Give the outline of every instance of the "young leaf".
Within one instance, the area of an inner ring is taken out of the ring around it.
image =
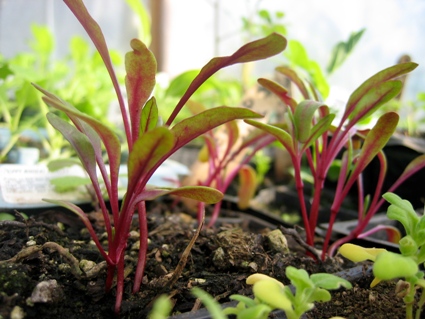
[[[177,115],[190,97],[203,82],[219,70],[223,68],[234,64],[259,60],[273,56],[281,52],[285,49],[287,42],[284,37],[276,33],[273,33],[266,37],[249,43],[243,46],[233,54],[231,56],[219,57],[214,58],[203,67],[200,72],[190,85],[186,92],[181,99],[168,119],[165,125],[171,125]]]
[[[292,83],[294,83],[300,91],[305,100],[306,99],[310,98],[310,95],[308,90],[303,81],[294,70],[286,66],[281,66],[276,68],[276,71],[284,75],[290,79]]]
[[[311,128],[311,132],[309,137],[305,142],[303,148],[303,150],[305,150],[321,136],[330,129],[332,123],[335,117],[335,114],[327,114],[327,115],[319,120],[318,123]]]
[[[91,143],[87,136],[80,132],[73,126],[53,113],[48,113],[46,116],[51,125],[61,132],[65,138],[66,138],[76,151],[79,158],[85,169],[93,181],[97,180],[96,173],[96,167],[95,152]]]
[[[256,189],[256,171],[252,167],[248,165],[244,165],[239,171],[239,177],[238,200],[238,208],[243,210],[249,207],[250,201],[253,197],[255,193]]]
[[[171,132],[174,134],[176,142],[173,151],[177,150],[190,141],[208,131],[226,122],[238,119],[259,118],[262,116],[246,108],[232,107],[227,107],[223,106],[221,107],[216,107],[212,109],[208,109],[205,111],[183,120],[171,128]]]
[[[330,290],[335,290],[340,288],[341,287],[347,288],[348,289],[352,288],[352,286],[350,282],[346,280],[335,275],[324,273],[318,273],[316,274],[312,274],[310,277],[311,281],[312,280],[316,287],[325,288],[323,289]]]
[[[370,89],[356,104],[354,109],[348,114],[348,118],[349,118],[351,122],[356,123],[366,118],[372,114],[380,107],[387,102],[393,98],[398,95],[402,88],[402,81],[388,81],[383,83],[378,84]]]
[[[131,138],[130,127],[124,101],[116,75],[114,71],[113,66],[105,39],[100,27],[97,23],[91,16],[87,10],[82,0],[63,0],[79,21],[86,31],[101,56],[106,68],[107,69],[114,87],[119,103],[127,138]]]
[[[336,69],[342,64],[354,48],[364,33],[365,29],[362,29],[359,31],[351,33],[349,38],[346,42],[342,41],[337,44],[334,48],[331,57],[329,64],[328,62],[327,70],[328,74],[332,73]]]
[[[291,155],[294,155],[295,153],[294,147],[292,138],[290,134],[284,130],[278,127],[271,125],[252,120],[243,120],[247,123],[265,131],[272,135],[276,137],[276,138],[288,151]]]
[[[168,195],[173,195],[187,198],[191,199],[208,204],[214,204],[218,202],[223,199],[223,194],[219,191],[213,188],[204,186],[187,186],[176,188],[159,188],[155,187],[147,186],[141,194],[137,196],[136,202],[142,201],[153,200],[161,196]]]
[[[354,262],[359,262],[367,260],[374,261],[378,255],[384,252],[386,252],[386,250],[382,248],[365,248],[361,246],[353,244],[347,243],[342,245],[339,249],[339,253],[346,258]]]
[[[257,80],[258,83],[276,95],[283,103],[287,105],[291,108],[291,109],[293,113],[297,104],[297,103],[293,98],[289,96],[288,92],[284,87],[277,83],[267,79],[261,78]]]
[[[295,110],[293,118],[294,118],[295,134],[298,141],[302,143],[306,142],[310,135],[311,128],[313,124],[312,121],[314,114],[318,108],[325,105],[322,103],[310,100],[305,100],[298,104]]]
[[[384,193],[383,198],[391,204],[387,210],[387,217],[391,220],[396,220],[400,222],[403,226],[405,228],[406,234],[410,235],[414,234],[415,228],[419,221],[419,218],[413,207],[409,201],[401,199],[399,196],[393,193]]]
[[[153,96],[152,98],[148,100],[142,111],[140,125],[140,134],[142,134],[148,131],[152,130],[157,126],[158,118],[158,108],[156,102],[156,100]]]
[[[144,105],[152,93],[155,83],[155,78],[157,66],[155,57],[149,49],[139,40],[134,39],[129,43],[134,51],[126,53],[125,60],[126,75],[125,82],[127,91],[129,110],[132,127],[132,132],[133,140],[136,140],[139,134],[140,116]]]
[[[419,270],[417,264],[414,259],[392,252],[387,251],[378,255],[374,263],[373,268],[373,273],[375,277],[381,280],[390,280],[401,277],[406,278],[415,276]]]
[[[135,142],[128,158],[128,176],[129,182],[128,191],[134,191],[135,184],[143,184],[142,179],[149,178],[146,175],[160,160],[166,154],[170,152],[174,144],[174,137],[166,127],[158,127],[147,132],[139,137]]]
[[[374,87],[382,83],[390,80],[394,78],[407,73],[415,69],[419,65],[412,62],[407,63],[402,63],[385,69],[377,73],[371,77],[358,87],[351,95],[347,103],[346,108],[346,112],[348,116],[354,108],[361,99]]]
[[[285,271],[286,275],[291,281],[291,283],[295,286],[297,290],[301,290],[301,291],[307,288],[312,288],[315,286],[314,285],[310,278],[308,272],[303,269],[298,269],[292,266],[288,266]]]
[[[260,280],[254,284],[253,289],[254,294],[256,298],[275,309],[292,310],[292,305],[290,301],[283,292],[281,287],[273,280]]]
[[[194,287],[191,291],[194,296],[200,299],[207,309],[213,319],[227,319],[227,318],[222,312],[222,310],[220,304],[210,295],[206,292],[200,289],[201,288]]]
[[[357,176],[358,173],[363,171],[366,167],[372,160],[383,148],[386,144],[394,132],[398,123],[399,117],[397,113],[392,112],[388,112],[381,116],[375,126],[371,129],[367,135],[358,158],[354,166],[352,176]]]

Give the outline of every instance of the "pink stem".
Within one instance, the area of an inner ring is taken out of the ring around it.
[[[143,201],[138,204],[139,226],[140,232],[140,244],[138,261],[136,271],[133,288],[133,294],[139,291],[143,277],[146,263],[147,252],[148,248],[148,231],[146,215],[146,206],[145,201]]]

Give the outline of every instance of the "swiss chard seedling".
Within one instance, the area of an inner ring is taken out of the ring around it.
[[[224,309],[225,314],[233,314],[240,318],[267,318],[272,310],[279,309],[284,311],[288,319],[298,319],[306,312],[310,310],[314,307],[314,302],[326,302],[331,300],[331,295],[328,291],[344,287],[348,289],[352,288],[351,283],[346,280],[332,274],[320,273],[310,275],[304,270],[289,266],[286,269],[286,275],[295,289],[294,293],[289,286],[285,286],[280,282],[275,279],[263,274],[254,274],[248,277],[246,283],[253,285],[254,299],[239,295],[231,295],[231,299],[239,301],[238,306]]]
[[[86,31],[97,49],[109,73],[118,99],[128,146],[128,182],[125,196],[120,204],[118,193],[118,176],[120,165],[121,143],[117,135],[106,124],[79,110],[39,86],[35,85],[44,95],[43,99],[49,106],[65,113],[73,124],[52,113],[47,114],[48,120],[73,146],[91,181],[105,221],[108,243],[107,250],[103,247],[86,214],[77,206],[71,203],[57,200],[50,202],[64,206],[80,216],[107,264],[106,291],[112,288],[115,273],[117,277],[117,287],[115,311],[119,313],[124,291],[124,257],[131,224],[134,213],[138,212],[140,232],[140,248],[133,288],[134,293],[139,291],[146,261],[148,237],[145,202],[166,194],[172,194],[207,203],[215,203],[222,199],[222,193],[212,188],[204,187],[159,188],[147,185],[148,181],[158,167],[177,150],[195,138],[224,123],[237,119],[260,118],[260,115],[245,108],[225,107],[212,108],[174,124],[174,120],[179,112],[199,86],[209,77],[222,68],[230,65],[267,58],[281,52],[286,46],[286,39],[277,34],[246,44],[230,56],[214,58],[200,71],[176,106],[164,125],[160,125],[158,119],[158,109],[155,99],[151,94],[155,85],[156,61],[152,53],[141,41],[134,39],[130,43],[132,50],[125,55],[126,78],[125,82],[128,101],[126,105],[114,71],[103,34],[99,26],[89,13],[81,0],[64,0]],[[106,189],[111,208],[108,210],[99,180],[98,171]]]
[[[361,236],[366,226],[383,202],[381,196],[383,183],[386,173],[386,161],[383,149],[397,127],[399,116],[393,112],[382,114],[372,129],[363,131],[357,130],[357,124],[370,115],[389,100],[398,95],[402,87],[402,82],[394,79],[417,68],[417,64],[409,62],[390,67],[375,74],[356,89],[349,98],[341,119],[335,127],[333,124],[336,114],[325,104],[320,101],[315,91],[310,91],[298,75],[289,68],[281,67],[276,69],[292,80],[299,89],[305,101],[298,103],[291,97],[286,89],[275,82],[259,78],[259,83],[279,97],[288,107],[287,122],[277,125],[266,124],[255,120],[246,120],[246,122],[264,130],[275,136],[288,152],[293,165],[295,184],[299,199],[307,244],[313,247],[315,232],[317,225],[324,183],[330,168],[339,155],[343,153],[340,171],[333,201],[330,207],[329,223],[322,250],[322,259],[325,259],[327,254],[332,255],[337,247],[344,243]],[[349,235],[329,246],[334,223],[343,202],[353,187],[358,188],[358,224]],[[379,159],[380,167],[375,194],[363,194],[362,173],[375,156]],[[392,191],[413,174],[425,166],[425,156],[421,156],[411,162],[396,182],[388,191]],[[313,194],[309,211],[306,205],[302,166],[305,161],[313,177]]]
[[[421,318],[421,312],[425,302],[425,285],[424,272],[420,270],[420,266],[425,264],[425,215],[418,216],[409,201],[401,199],[399,196],[393,193],[387,193],[382,196],[391,204],[388,208],[387,215],[389,219],[398,221],[403,225],[406,235],[398,241],[400,253],[391,252],[384,249],[376,248],[366,248],[352,244],[345,244],[340,247],[339,252],[345,257],[355,262],[359,262],[367,260],[373,261],[373,273],[375,277],[371,284],[371,288],[383,280],[392,280],[398,278],[403,278],[396,284],[396,292],[399,297],[402,297],[406,305],[406,318],[412,319],[415,302],[417,306],[415,317],[417,319]],[[420,291],[420,299],[416,301],[415,296],[417,291]]]

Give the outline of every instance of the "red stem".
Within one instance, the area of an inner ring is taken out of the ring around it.
[[[124,266],[125,268],[124,261],[124,254],[121,254],[117,266],[117,287],[116,294],[115,308],[114,310],[117,315],[120,311],[121,305],[123,297],[124,283]]]
[[[140,234],[140,244],[138,260],[135,276],[133,288],[133,294],[139,291],[143,277],[146,263],[147,252],[148,248],[148,231],[146,215],[146,206],[145,201],[143,201],[138,204],[139,226]]]

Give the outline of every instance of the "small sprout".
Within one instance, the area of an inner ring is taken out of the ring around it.
[[[339,252],[345,257],[350,260],[354,262],[359,262],[367,260],[374,261],[375,261],[377,255],[381,253],[386,251],[386,249],[378,248],[363,248],[365,247],[347,243],[349,244],[345,244],[340,247]]]
[[[172,307],[172,303],[169,298],[165,295],[161,295],[155,302],[151,311],[148,316],[148,319],[164,319],[168,318],[173,306]]]
[[[291,291],[290,287],[284,285],[275,279],[263,274],[254,274],[248,277],[246,282],[253,285],[254,300],[238,295],[234,295],[229,298],[240,301],[236,307],[224,309],[227,314],[235,314],[239,318],[267,318],[269,313],[276,308],[284,311],[288,319],[296,319],[301,317],[306,311],[311,310],[314,306],[314,302],[330,301],[331,296],[328,290],[338,289],[341,287],[352,288],[351,283],[346,280],[330,274],[320,273],[309,276],[305,270],[289,266],[286,269],[286,276],[291,280],[291,284],[295,287],[295,294]],[[256,316],[253,315],[259,313],[262,315]]]
[[[339,252],[345,257],[355,262],[367,260],[374,261],[373,272],[375,278],[370,285],[373,287],[383,280],[392,280],[398,278],[403,278],[396,284],[396,295],[402,297],[406,307],[406,319],[413,319],[413,310],[415,303],[415,297],[416,291],[420,291],[421,296],[418,303],[415,318],[420,318],[422,309],[425,302],[425,287],[424,272],[420,271],[419,266],[425,262],[425,215],[419,217],[409,201],[401,199],[398,195],[391,193],[387,193],[382,196],[391,204],[388,208],[387,215],[389,219],[398,221],[403,225],[406,235],[399,240],[399,247],[400,253],[389,252],[384,249],[366,248],[351,244],[345,244],[340,247]]]

